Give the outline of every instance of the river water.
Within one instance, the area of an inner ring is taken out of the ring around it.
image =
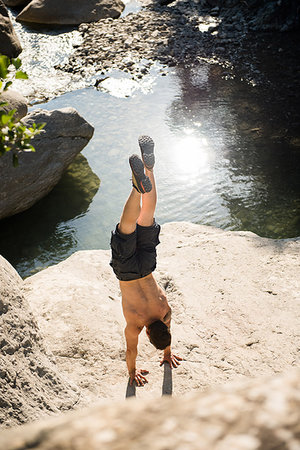
[[[131,188],[128,155],[138,152],[137,138],[141,134],[149,134],[155,141],[158,202],[156,217],[161,224],[170,221],[189,221],[231,230],[250,230],[261,236],[276,238],[292,238],[300,235],[299,134],[292,119],[282,112],[282,95],[275,99],[268,96],[268,89],[247,84],[238,77],[227,79],[221,66],[204,63],[194,67],[178,67],[168,71],[156,64],[141,84],[133,83],[126,74],[114,70],[99,91],[93,87],[83,87],[57,97],[46,103],[32,106],[50,110],[70,106],[75,107],[95,128],[94,137],[51,193],[26,212],[2,221],[0,225],[1,240],[0,253],[11,262],[22,276],[27,276],[41,269],[64,259],[76,250],[109,248],[110,233],[121,214],[123,204]],[[75,32],[74,39],[79,39]]]

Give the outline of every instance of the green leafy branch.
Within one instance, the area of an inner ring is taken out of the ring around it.
[[[20,70],[19,70],[21,66],[22,62],[19,58],[14,58],[10,59],[10,58],[4,55],[0,55],[0,79],[3,79],[0,82],[0,87],[1,91],[7,90],[10,85],[12,84],[12,80],[8,78],[23,79],[29,79],[26,73]],[[9,80],[4,82],[5,79]]]
[[[16,109],[12,109],[11,111],[6,111],[1,108],[7,106],[7,102],[1,102],[1,94],[9,88],[12,84],[14,79],[29,79],[26,73],[20,70],[21,65],[21,61],[19,58],[11,59],[4,55],[0,55],[0,157],[11,150],[12,154],[12,160],[14,168],[18,166],[18,155],[22,152],[34,152],[35,148],[30,143],[34,136],[40,133],[45,124],[37,124],[33,123],[30,127],[27,127],[22,123],[16,119]]]

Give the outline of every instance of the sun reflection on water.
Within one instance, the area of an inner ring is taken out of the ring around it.
[[[183,134],[176,142],[173,149],[174,153],[174,160],[178,170],[182,172],[191,174],[196,173],[200,171],[205,172],[209,170],[209,151],[210,153],[209,144],[207,138],[203,136],[195,136],[192,129],[184,129]]]

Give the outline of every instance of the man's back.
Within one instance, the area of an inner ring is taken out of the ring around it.
[[[122,296],[122,303],[123,311],[127,324],[135,325],[140,329],[156,320],[162,320],[169,311],[170,310],[165,293],[159,286],[151,273],[146,277],[131,281],[120,281],[120,285]]]

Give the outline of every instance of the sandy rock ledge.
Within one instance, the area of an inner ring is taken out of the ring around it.
[[[95,450],[102,449],[119,450],[124,449],[139,450],[143,448],[154,450],[172,449],[207,450],[266,450],[277,449],[296,450],[300,448],[300,371],[296,370],[284,375],[262,380],[254,380],[241,384],[231,384],[215,391],[202,394],[197,393],[178,399],[153,399],[147,402],[135,400],[110,405],[102,403],[89,410],[68,414],[58,418],[15,429],[0,436],[0,448],[4,450],[23,450],[33,448],[40,450]]]
[[[52,356],[44,342],[36,321],[31,311],[28,303],[21,291],[23,281],[9,263],[0,256],[0,427],[10,426],[38,419],[50,414],[58,413],[64,410],[73,408],[80,398],[80,393],[77,387],[69,383],[58,371]]]
[[[198,391],[230,381],[273,374],[299,365],[300,321],[299,282],[296,275],[299,271],[300,240],[276,240],[261,238],[251,232],[233,232],[182,222],[163,225],[158,253],[158,266],[155,276],[165,290],[172,309],[172,328],[174,352],[183,358],[183,362],[179,368],[173,371],[173,395],[178,396],[193,391]],[[127,379],[125,359],[124,322],[121,310],[119,286],[109,265],[110,252],[102,250],[77,252],[61,263],[26,279],[22,291],[32,307],[42,331],[61,371],[75,384],[79,385],[90,402],[102,398],[123,399],[126,393]],[[139,339],[138,366],[150,371],[147,385],[136,392],[137,397],[147,398],[161,395],[164,370],[159,365],[161,355],[149,342],[143,330]]]
[[[0,450],[36,448],[47,449],[149,448],[154,449],[178,448],[231,449],[243,450],[284,448],[294,450],[299,449],[299,387],[300,309],[298,280],[300,239],[274,240],[261,238],[251,232],[231,232],[210,227],[181,222],[163,225],[155,275],[166,292],[172,308],[173,351],[184,359],[180,367],[172,371],[159,365],[161,355],[150,344],[144,332],[140,334],[138,366],[149,370],[148,383],[144,388],[129,389],[125,361],[124,322],[121,311],[119,286],[109,265],[110,251],[98,250],[77,252],[61,263],[44,270],[23,281],[3,258],[0,265],[0,364],[0,417],[2,426],[10,426],[35,420],[46,414],[58,414],[61,410],[95,405],[93,410],[59,418],[53,422],[36,424],[0,434]],[[124,402],[125,396],[136,394],[137,400]],[[162,394],[173,394],[173,400],[159,399]],[[279,373],[286,373],[276,378],[272,377]],[[211,393],[200,394],[209,388]],[[233,387],[226,382],[235,382]]]

